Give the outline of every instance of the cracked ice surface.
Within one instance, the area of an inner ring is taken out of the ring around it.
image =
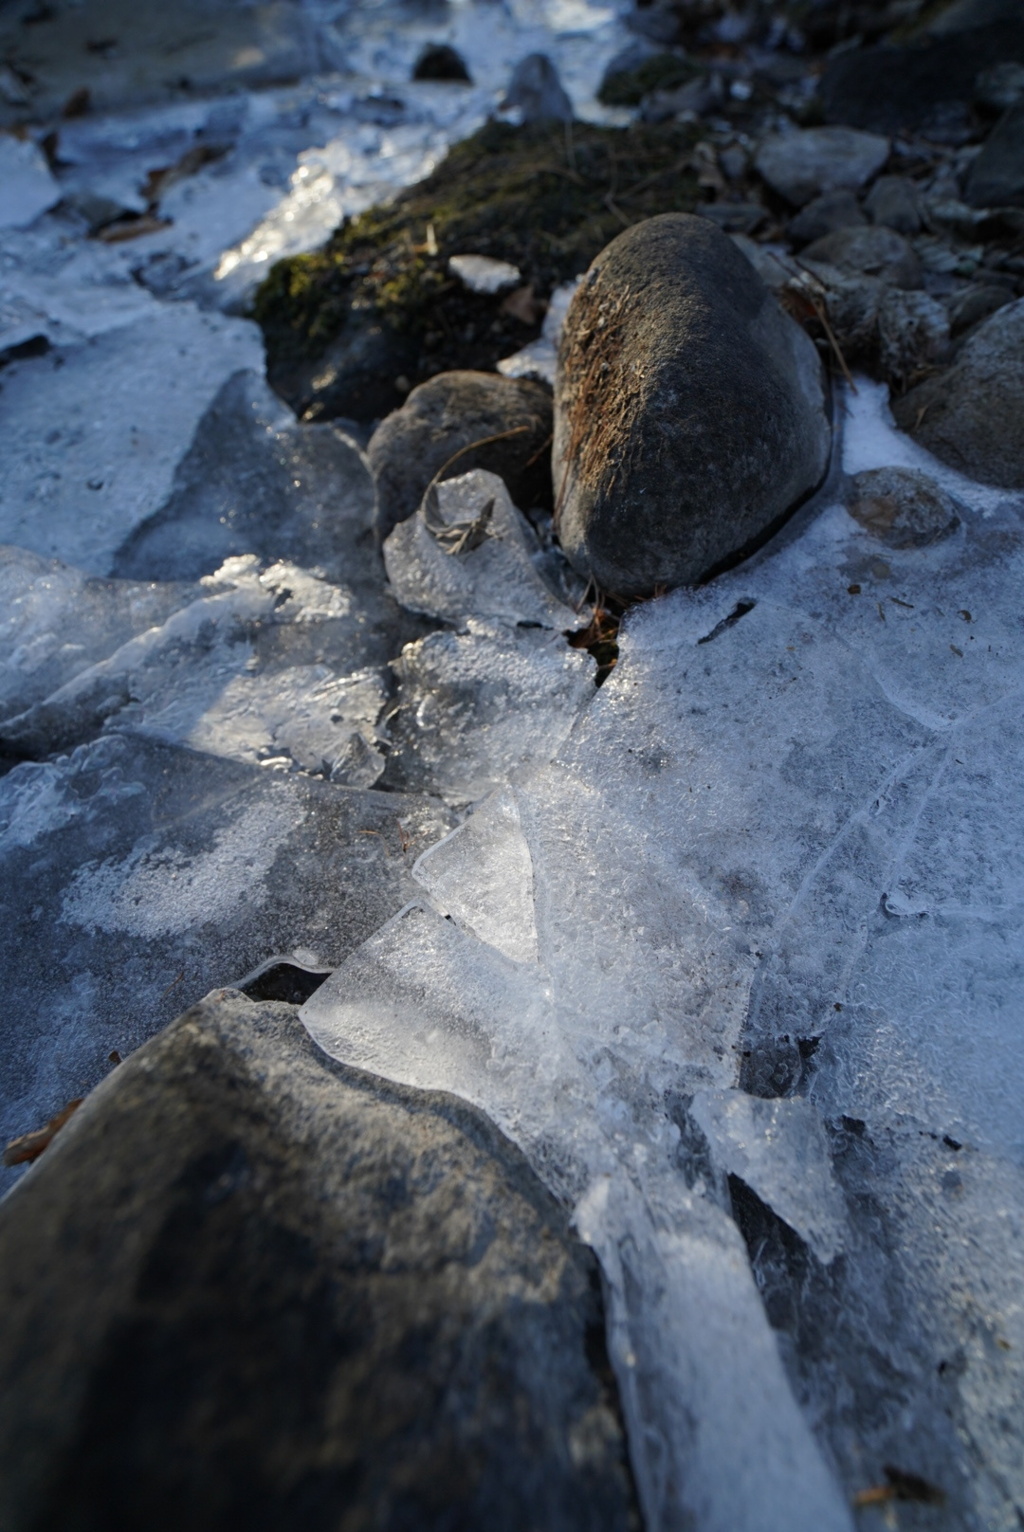
[[[476,1101],[524,1148],[547,1183],[570,1201],[610,1280],[614,1350],[650,1525],[756,1529],[848,1526],[848,1517],[820,1451],[849,1488],[879,1480],[883,1463],[907,1464],[946,1490],[951,1526],[1012,1527],[1024,1500],[1024,1462],[1000,1412],[1020,1409],[1024,1328],[1018,1277],[1024,1255],[1024,1136],[1021,1132],[1024,863],[1021,832],[1023,503],[944,473],[885,425],[880,392],[866,385],[847,404],[846,459],[857,467],[896,460],[928,465],[971,509],[955,535],[924,550],[881,546],[834,504],[808,511],[756,559],[700,591],[680,591],[636,610],[623,628],[621,662],[549,764],[521,774],[416,866],[425,894],[351,956],[303,1008],[311,1032],[330,1053],[413,1084],[451,1089]]]

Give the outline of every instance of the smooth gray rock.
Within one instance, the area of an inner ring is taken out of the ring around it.
[[[503,104],[504,109],[517,108],[521,111],[523,123],[538,123],[554,121],[571,121],[574,115],[571,101],[561,83],[556,67],[544,53],[533,53],[520,60],[513,72]]]
[[[249,1002],[234,990],[212,993],[112,1073],[79,1110],[0,1208],[0,1358],[6,1401],[0,1420],[0,1524],[9,1532],[109,1532],[113,1529],[290,1532],[486,1528],[499,1532],[631,1532],[638,1520],[604,1336],[597,1265],[515,1148],[475,1110],[446,1096],[406,1090],[334,1064],[317,1051],[289,1005]]]
[[[920,287],[922,283],[922,270],[916,253],[904,238],[891,229],[879,226],[866,226],[859,228],[843,228],[816,241],[803,252],[806,259],[828,263],[842,271],[875,277],[894,286],[911,289]]]
[[[502,476],[514,502],[525,510],[551,504],[550,459],[547,446],[552,430],[552,402],[550,392],[537,382],[469,371],[443,372],[413,390],[404,406],[384,419],[369,443],[368,458],[378,487],[377,530],[381,540],[417,510],[429,482],[458,453],[463,452],[445,473],[447,479],[480,467]],[[474,443],[512,430],[519,433],[464,452]]]
[[[960,524],[964,507],[924,472],[900,467],[884,467],[864,471],[853,476],[847,485],[846,506],[849,514],[877,539],[895,549],[923,547],[952,535]]]
[[[788,224],[787,233],[791,241],[798,246],[808,244],[842,228],[864,225],[867,221],[854,193],[848,190],[840,190],[825,193],[813,199]]]
[[[1024,206],[1024,100],[1020,100],[1005,113],[971,166],[965,186],[965,200],[973,207]]]
[[[836,190],[859,190],[883,167],[889,155],[890,146],[888,138],[843,127],[818,127],[772,135],[762,142],[755,158],[755,168],[768,184],[794,206],[802,206],[821,193]]]
[[[873,185],[865,200],[865,209],[875,224],[885,226],[903,235],[914,235],[922,227],[915,186],[908,178],[899,176],[881,176]]]
[[[1006,488],[1024,488],[1024,298],[994,313],[966,341],[950,369],[921,383],[893,405],[897,424],[943,461],[971,477]]]
[[[667,213],[625,230],[597,257],[573,298],[562,337],[556,388],[554,466],[557,526],[563,547],[574,566],[606,590],[625,595],[647,595],[660,587],[695,583],[760,540],[821,480],[827,466],[830,439],[821,367],[813,342],[780,307],[736,245],[704,218]]]

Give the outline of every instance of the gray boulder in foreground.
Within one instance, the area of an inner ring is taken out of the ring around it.
[[[499,1532],[625,1532],[638,1524],[620,1422],[604,1355],[601,1299],[594,1260],[516,1150],[477,1111],[449,1097],[397,1088],[323,1058],[287,1004],[253,1004],[229,989],[213,993],[121,1065],[91,1096],[0,1207],[0,1362],[6,1398],[0,1417],[0,1523],[7,1532],[107,1532],[111,1530],[311,1532],[487,1527]]]
[[[1019,299],[990,316],[968,337],[951,367],[919,384],[892,405],[897,424],[937,457],[971,478],[1004,488],[1024,488],[1024,299]]]
[[[574,566],[605,590],[624,596],[646,596],[660,587],[696,584],[722,564],[756,545],[821,481],[827,468],[830,440],[821,363],[811,339],[781,308],[735,243],[704,218],[666,213],[624,231],[596,258],[573,299],[562,336],[556,390],[553,466],[557,525],[563,548]]]

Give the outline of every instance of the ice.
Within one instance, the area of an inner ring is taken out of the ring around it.
[[[372,477],[360,448],[331,425],[301,426],[270,390],[262,377],[249,370],[232,374],[210,402],[165,494],[118,548],[112,564],[117,574],[139,578],[194,579],[214,571],[225,558],[256,553],[270,561],[284,558],[364,588],[372,585],[378,606],[382,567],[371,536],[375,498]]]
[[[0,419],[4,440],[5,471],[0,489],[0,539],[70,563],[92,574],[108,574],[120,544],[168,497],[176,469],[205,410],[226,379],[238,370],[261,365],[262,345],[258,330],[248,322],[230,321],[182,303],[142,321],[104,333],[84,343],[14,363],[5,370]]]
[[[60,199],[60,190],[49,169],[44,155],[33,142],[16,138],[6,133],[0,133],[0,229],[23,227],[29,224]]]
[[[528,1153],[557,1191],[577,1202],[579,1229],[597,1251],[610,1286],[612,1347],[632,1429],[631,1442],[649,1526],[692,1524],[717,1531],[848,1528],[849,1518],[787,1387],[738,1237],[726,1217],[710,1203],[692,1195],[659,1163],[674,1139],[667,1125],[638,1123],[634,1141],[614,1062],[594,1035],[571,1037],[559,1026],[550,974],[511,961],[426,906],[413,904],[350,957],[305,1006],[302,1015],[317,1042],[336,1057],[422,1088],[452,1090],[480,1104]],[[504,883],[512,868],[494,869]]]
[[[470,821],[419,857],[412,875],[427,890],[439,910],[517,963],[532,963],[537,961],[537,933],[535,924],[532,859],[521,825],[518,802],[514,789],[506,785],[481,804]]]
[[[68,681],[17,716],[8,716],[1,726],[7,747],[35,753],[71,748],[105,729],[128,729],[233,759],[321,773],[350,786],[372,786],[384,768],[376,725],[389,693],[384,668],[353,668],[366,649],[365,616],[349,592],[282,561],[261,572],[258,558],[251,555],[229,560],[163,622],[136,633],[95,664],[77,668]],[[282,646],[265,637],[275,631],[328,627],[331,640],[321,650],[335,662],[290,663],[298,648],[289,637]],[[138,587],[111,580],[100,585],[110,609],[99,608],[101,619],[117,615]],[[58,621],[51,605],[44,615],[42,657],[47,658],[57,639],[50,625]],[[63,570],[64,581],[75,595],[74,571]]]
[[[699,1092],[692,1100],[689,1118],[707,1139],[715,1165],[727,1174],[738,1176],[802,1238],[819,1259],[828,1264],[842,1248],[846,1211],[831,1168],[831,1154],[824,1128],[815,1108],[801,1097],[764,1099],[736,1090]]]
[[[594,664],[587,654],[568,648],[561,633],[468,618],[463,632],[439,631],[406,646],[393,665],[399,684],[397,703],[387,716],[391,743],[387,780],[398,786],[437,791],[455,803],[477,801],[518,771],[547,762],[566,738],[577,711],[592,695]]]
[[[0,1122],[5,1139],[45,1122],[73,1096],[81,1095],[107,1073],[111,1049],[124,1055],[210,989],[237,981],[270,955],[302,950],[307,967],[331,968],[418,891],[410,870],[420,851],[447,832],[453,820],[435,800],[354,790],[298,774],[286,775],[123,733],[101,739],[57,760],[19,765],[0,779],[0,902],[3,913],[5,996]]]
[[[303,1009],[309,1027],[329,1052],[397,1078],[467,1094],[519,1143],[598,1251],[609,1287],[616,1365],[649,1526],[818,1527],[849,1524],[824,1459],[847,1495],[882,1478],[885,1463],[920,1475],[947,1495],[937,1526],[1011,1527],[1024,1503],[1024,1455],[1000,1421],[1024,1396],[1024,1317],[1015,1276],[1024,1259],[1024,1051],[1020,1043],[1024,861],[1020,798],[1024,501],[954,479],[892,431],[883,394],[861,379],[839,402],[850,468],[909,462],[950,486],[966,508],[956,534],[926,548],[894,549],[877,541],[825,493],[755,558],[711,584],[633,609],[620,632],[621,661],[546,762],[522,770],[416,869],[427,896],[353,955]]]
[[[453,255],[448,261],[449,271],[461,281],[470,291],[488,294],[498,293],[521,282],[520,269],[510,263],[479,255]]]
[[[46,697],[141,632],[163,623],[172,613],[201,594],[196,586],[165,582],[108,581],[89,577],[73,568],[19,548],[0,546],[0,650],[5,660],[0,672],[0,719],[16,715]]]
[[[396,597],[406,608],[458,624],[473,616],[565,629],[577,626],[577,615],[548,588],[540,573],[540,546],[527,520],[512,503],[502,478],[480,468],[429,488],[419,511],[393,529],[384,545],[385,568]]]

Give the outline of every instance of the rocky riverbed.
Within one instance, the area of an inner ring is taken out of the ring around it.
[[[1021,1054],[1021,567],[1024,555],[1024,30],[1017,3],[799,5],[537,0],[155,8],[23,1],[0,17],[0,582],[0,855],[5,932],[0,1487],[3,1528],[506,1528],[817,1532],[863,1525],[989,1532],[1024,1520]]]

